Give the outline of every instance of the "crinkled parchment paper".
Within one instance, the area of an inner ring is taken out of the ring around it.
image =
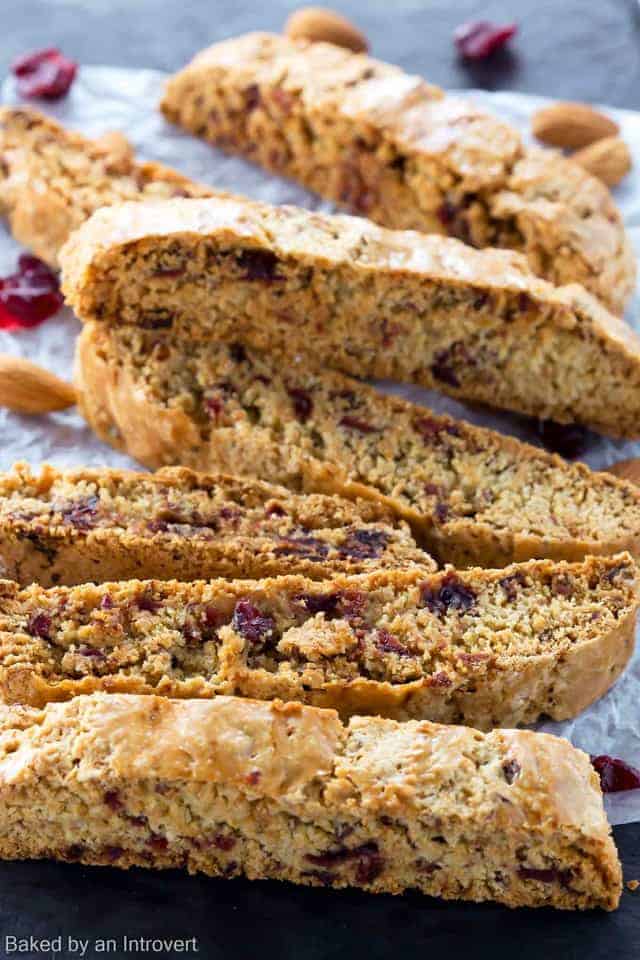
[[[273,203],[289,202],[316,208],[329,207],[296,186],[270,176],[239,159],[228,157],[166,125],[156,108],[165,75],[152,71],[89,67],[83,68],[70,94],[62,103],[46,106],[47,111],[67,125],[93,137],[115,128],[123,131],[133,143],[141,157],[165,162],[204,182]],[[132,461],[96,440],[75,411],[39,418],[27,418],[0,410],[0,469],[9,468],[17,459],[26,459],[36,466],[45,460],[58,465],[105,464],[115,466],[134,466]],[[640,767],[640,651],[613,690],[573,722],[542,724],[540,729],[564,735],[580,747],[594,754],[611,753]],[[71,376],[73,347],[79,324],[69,311],[65,311],[36,330],[9,333],[0,331],[0,351],[25,355],[62,376]],[[385,384],[384,388],[428,405],[535,442],[530,426],[511,416],[471,411],[454,401],[414,387]],[[544,101],[516,93],[474,92],[472,96],[522,129],[527,136],[530,114]],[[637,248],[640,253],[640,174],[633,171],[616,195]],[[594,438],[584,459],[594,468],[600,469],[620,458],[640,454],[640,445]],[[640,790],[606,798],[611,822],[622,823],[640,819]],[[609,110],[622,126],[622,134],[630,145],[640,167],[640,113]],[[4,227],[0,227],[0,276],[12,271],[18,249]],[[10,79],[3,89],[4,102],[18,102]],[[627,313],[630,322],[637,324],[640,314],[638,297]]]

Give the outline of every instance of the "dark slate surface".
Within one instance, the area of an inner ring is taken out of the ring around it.
[[[215,881],[169,873],[130,872],[56,864],[0,864],[0,957],[78,957],[65,943],[68,936],[91,940],[85,956],[138,956],[123,950],[123,937],[197,938],[199,951],[180,955],[243,960],[261,955],[286,960],[331,960],[344,957],[378,960],[444,955],[449,960],[490,957],[494,960],[634,960],[640,956],[640,894],[626,891],[617,914],[566,915],[549,911],[510,911],[489,905],[444,904],[413,895],[397,898],[298,889],[279,884]],[[600,101],[640,110],[640,8],[635,0],[486,0],[429,0],[429,4],[414,0],[353,0],[340,4],[340,10],[355,18],[373,42],[374,54],[421,73],[444,87],[481,86],[490,89],[514,89],[556,97]],[[231,0],[2,0],[0,70],[4,73],[12,57],[33,46],[56,45],[81,62],[175,69],[206,43],[250,29],[279,29],[295,3],[273,0],[261,3]],[[452,29],[466,18],[479,16],[505,21],[516,18],[522,30],[511,51],[470,69],[457,60],[450,41]],[[640,878],[640,825],[628,825],[614,830],[627,879]],[[64,939],[62,952],[9,951],[4,937],[58,937]],[[116,951],[97,953],[97,939],[116,938]]]

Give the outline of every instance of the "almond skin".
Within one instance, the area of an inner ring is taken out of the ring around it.
[[[76,403],[76,397],[74,387],[43,368],[36,365],[26,359],[5,354],[0,354],[0,405],[18,413],[31,414],[42,414],[66,409]]]
[[[606,471],[622,479],[626,480],[640,486],[640,458],[632,458],[626,460],[620,461],[608,467]]]
[[[532,132],[536,138],[547,145],[569,149],[579,149],[587,146],[602,138],[614,136],[620,131],[618,125],[609,117],[586,104],[569,102],[558,102],[535,112],[532,119]]]
[[[356,53],[368,53],[369,45],[367,39],[350,21],[331,9],[320,7],[305,7],[293,13],[288,19],[285,25],[285,36],[294,41],[305,40],[313,43],[318,42],[325,42],[346,48]]]
[[[578,151],[571,158],[590,173],[597,177],[610,187],[616,186],[630,171],[632,166],[632,159],[629,149],[624,141],[618,137],[606,137]]]

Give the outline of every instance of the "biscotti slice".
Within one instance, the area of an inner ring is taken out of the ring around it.
[[[478,731],[423,722],[398,723],[378,718],[356,717],[344,726],[333,711],[223,697],[210,702],[99,694],[37,709],[0,706],[0,858],[9,859],[47,858],[98,865],[180,868],[221,877],[271,878],[324,887],[360,887],[371,892],[400,893],[408,889],[448,899],[493,900],[511,906],[552,906],[565,909],[616,908],[621,892],[621,868],[605,815],[598,778],[586,754],[559,738],[527,731]]]
[[[172,169],[156,163],[135,162],[132,149],[123,136],[111,134],[97,140],[91,140],[66,129],[51,119],[31,109],[6,107],[0,110],[0,214],[8,218],[11,230],[17,240],[53,266],[57,265],[58,252],[70,233],[100,207],[129,200],[154,200],[180,196],[202,197],[214,194],[212,189],[195,183]]]
[[[613,558],[592,558],[575,565],[538,560],[496,571],[385,572],[318,582],[295,576],[253,581],[135,581],[45,589],[36,584],[22,589],[12,581],[0,581],[0,689],[5,702],[40,704],[98,690],[208,698],[221,693],[268,699],[278,698],[337,709],[342,715],[364,714],[467,723],[482,728],[533,722],[543,714],[558,720],[573,717],[608,690],[625,666],[633,648],[638,586],[636,566],[627,553]]]
[[[100,210],[72,236],[60,255],[65,296],[81,319],[169,330],[188,339],[237,339],[283,357],[300,352],[349,375],[411,381],[465,399],[565,423],[577,422],[616,436],[640,437],[640,337],[580,287],[556,288],[532,275],[522,257],[507,251],[472,250],[456,240],[408,232],[388,231],[359,218],[337,217],[235,199],[178,199],[160,204],[127,204]]]
[[[409,523],[418,542],[439,560],[460,567],[476,564],[493,568],[532,557],[578,560],[589,554],[607,554],[626,549],[640,555],[640,490],[630,483],[564,460],[495,432],[442,416],[339,374],[314,371],[303,363],[279,364],[269,357],[239,345],[189,343],[132,328],[110,331],[100,324],[86,324],[78,341],[77,384],[81,410],[99,436],[152,468],[175,462],[203,471],[216,470],[260,477],[292,488],[378,499]]]
[[[169,120],[231,152],[240,153],[268,169],[291,177],[325,197],[386,227],[453,235],[476,247],[507,247],[525,253],[534,272],[557,284],[579,282],[619,313],[634,290],[635,258],[618,211],[606,187],[572,161],[552,151],[525,148],[516,130],[463,100],[443,95],[442,91],[397,68],[326,43],[296,44],[284,37],[255,33],[211,46],[168,82],[161,108]]]
[[[0,574],[26,585],[36,581],[43,586],[124,579],[132,577],[188,580],[221,577],[254,579],[297,572],[313,579],[325,579],[337,574],[359,574],[379,569],[436,569],[430,557],[418,548],[403,524],[393,524],[391,512],[371,500],[349,501],[334,496],[296,494],[273,484],[223,475],[201,475],[186,469],[166,468],[153,475],[116,470],[93,468],[61,472],[47,465],[35,476],[26,464],[17,464],[11,474],[0,474]]]

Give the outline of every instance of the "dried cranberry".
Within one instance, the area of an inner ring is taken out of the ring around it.
[[[425,442],[438,437],[443,433],[453,436],[460,436],[460,432],[459,427],[445,420],[437,420],[433,418],[425,416],[414,421],[413,426],[416,432],[420,434]]]
[[[516,571],[516,573],[503,578],[499,582],[499,584],[505,592],[508,600],[512,603],[517,598],[518,588],[526,584],[526,580],[522,573]]]
[[[52,620],[50,615],[43,611],[37,611],[30,615],[27,624],[27,632],[32,636],[36,636],[46,640],[51,640],[50,632],[51,633]]]
[[[337,592],[333,594],[308,594],[298,595],[293,599],[297,602],[302,603],[311,615],[315,615],[322,612],[327,620],[334,619],[338,614],[338,607],[341,597]]]
[[[77,71],[77,64],[63,55],[57,48],[47,48],[31,52],[14,60],[11,66],[11,70],[18,79],[17,86],[19,94],[24,97],[40,97],[52,100],[62,98],[71,87]]]
[[[244,91],[245,107],[247,112],[251,112],[259,106],[260,102],[260,91],[257,84],[250,84]]]
[[[35,327],[59,311],[64,302],[56,275],[40,259],[23,253],[18,260],[18,269],[15,273],[0,280],[0,328],[10,330],[14,329]]]
[[[125,852],[123,848],[115,846],[106,847],[104,853],[105,857],[110,861],[108,862],[114,862],[120,858]]]
[[[353,590],[343,592],[341,599],[341,614],[348,622],[357,624],[363,621],[367,604],[367,594],[362,591]]]
[[[166,837],[156,834],[152,834],[148,841],[148,845],[154,850],[158,852],[163,852],[167,850],[168,846],[168,841]]]
[[[559,882],[563,887],[568,887],[572,878],[572,872],[570,869],[564,870],[559,870],[555,868],[536,868],[523,866],[518,869],[518,876],[524,880],[533,880],[544,883],[550,883]]]
[[[552,594],[555,596],[571,597],[573,594],[574,587],[572,579],[568,575],[559,574],[552,576],[550,585]]]
[[[487,58],[495,51],[503,47],[517,32],[517,24],[513,23],[502,25],[497,25],[489,21],[480,20],[478,21],[468,21],[456,28],[454,32],[454,43],[463,58],[471,60],[481,60]]]
[[[266,506],[265,512],[265,516],[269,517],[274,516],[278,516],[282,517],[287,515],[286,511],[281,504],[277,503],[271,503]]]
[[[317,870],[310,870],[308,871],[303,871],[301,875],[315,879],[325,886],[331,886],[337,875],[329,871]]]
[[[463,612],[467,612],[475,603],[475,593],[468,587],[461,582],[457,575],[451,572],[446,574],[442,579],[440,587],[435,589],[426,584],[422,587],[422,599],[423,605],[432,612],[440,614],[446,613],[451,609]]]
[[[538,434],[542,442],[547,449],[560,455],[567,459],[574,459],[584,453],[588,445],[589,435],[585,428],[576,424],[560,424],[550,420],[539,420],[537,430]]]
[[[242,344],[234,343],[229,346],[229,353],[232,359],[236,363],[243,363],[247,361],[247,356],[245,348]]]
[[[87,645],[83,644],[78,647],[78,655],[89,658],[100,659],[105,659],[106,655],[103,650]]]
[[[247,775],[246,780],[249,785],[256,786],[259,782],[261,778],[261,772],[258,770],[253,770]]]
[[[262,613],[251,601],[245,599],[237,602],[234,611],[232,621],[233,628],[250,643],[262,646],[267,640],[271,638],[275,630],[275,622],[271,616]]]
[[[374,842],[370,842],[362,845],[353,852],[357,855],[358,862],[356,869],[356,882],[360,884],[370,884],[379,876],[383,869],[384,865],[384,860],[378,849],[378,845]]]
[[[521,767],[518,761],[514,758],[507,760],[502,764],[503,775],[504,774],[506,782],[511,785],[521,771]]]
[[[461,385],[456,372],[451,364],[452,352],[451,348],[437,353],[431,366],[431,373],[435,379],[456,388]]]
[[[123,803],[117,790],[113,790],[111,791],[107,791],[104,795],[104,802],[112,811],[117,812],[123,808]]]
[[[448,227],[454,220],[457,213],[458,212],[456,206],[449,201],[445,200],[436,211],[436,214],[441,224]]]
[[[375,644],[378,649],[385,653],[389,653],[404,657],[412,655],[410,650],[405,646],[394,636],[384,629],[378,629]]]
[[[146,612],[155,613],[161,608],[161,602],[153,597],[148,593],[144,593],[135,598],[135,603],[139,610]]]
[[[449,504],[443,501],[438,501],[435,506],[433,511],[433,515],[436,521],[443,524],[449,519],[450,509]]]
[[[230,851],[236,844],[236,839],[234,836],[222,834],[217,834],[214,838],[214,845],[219,849],[226,852]]]
[[[238,265],[244,272],[244,278],[251,281],[257,281],[270,283],[282,280],[284,278],[277,274],[278,258],[272,252],[258,249],[246,249],[241,252],[238,257]]]
[[[380,429],[359,418],[348,415],[340,418],[339,425],[356,430],[361,433],[366,434],[374,433],[379,431]]]
[[[303,388],[297,387],[292,387],[287,391],[292,400],[295,413],[298,420],[302,423],[306,423],[310,416],[313,410],[313,402],[310,393]]]
[[[429,683],[430,686],[444,688],[448,687],[452,685],[452,681],[447,674],[441,671],[432,675],[430,678]]]
[[[301,557],[306,559],[319,561],[325,559],[328,553],[328,546],[324,543],[316,538],[309,536],[283,537],[280,542],[274,548],[274,554],[277,556],[285,556],[292,555]]]
[[[113,598],[109,594],[105,594],[102,598],[99,605],[101,609],[113,609],[115,605]]]
[[[61,515],[64,522],[79,529],[89,529],[94,526],[97,516],[97,509],[100,503],[100,497],[93,495],[66,507],[61,511]]]
[[[357,559],[379,558],[389,543],[389,537],[385,532],[374,530],[356,530],[348,533],[339,549],[339,556]]]
[[[640,788],[640,771],[620,759],[606,755],[591,756],[592,764],[599,775],[603,793],[621,792]]]

